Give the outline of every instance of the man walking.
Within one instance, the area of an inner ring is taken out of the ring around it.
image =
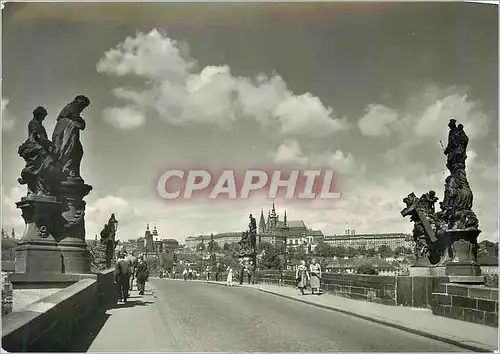
[[[144,295],[145,285],[149,275],[147,264],[144,260],[143,256],[142,255],[139,259],[136,270],[136,276],[137,286],[139,291],[139,295]]]
[[[135,276],[135,270],[137,266],[137,257],[135,257],[134,252],[130,252],[132,253],[126,258],[128,263],[129,263],[130,273],[130,279],[129,290],[133,290],[133,284]]]
[[[118,259],[116,263],[115,268],[114,276],[118,294],[118,302],[122,302],[126,303],[129,296],[129,288],[130,270],[129,263],[126,261],[124,252],[120,252],[118,255]]]
[[[254,272],[253,263],[254,262],[250,261],[246,269],[247,273],[248,280],[248,284],[252,284],[254,276],[253,278]]]

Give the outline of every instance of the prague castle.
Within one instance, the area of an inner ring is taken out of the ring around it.
[[[264,216],[264,212],[262,209],[258,226],[258,243],[263,242],[268,242],[272,244],[284,243],[285,238],[288,245],[291,247],[302,245],[315,247],[313,246],[325,237],[321,231],[308,229],[302,220],[293,221],[288,221],[286,211],[284,213],[283,219],[280,220],[273,201],[272,209],[268,211],[267,220]],[[238,243],[241,239],[242,235],[242,231],[238,232],[234,232],[214,234],[213,237],[214,241],[222,248],[225,244]],[[195,249],[199,243],[208,243],[212,236],[210,235],[201,235],[199,236],[191,236],[186,239],[186,247]]]

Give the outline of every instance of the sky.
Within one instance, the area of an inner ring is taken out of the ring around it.
[[[160,174],[177,166],[245,169],[260,165],[275,171],[286,166],[325,166],[336,171],[341,200],[300,202],[277,198],[276,208],[281,217],[286,209],[288,220],[303,220],[308,227],[321,230],[325,235],[342,234],[347,227],[359,233],[412,232],[412,222],[401,217],[402,199],[412,191],[419,195],[434,189],[442,201],[446,161],[438,141],[447,142],[447,121],[453,117],[463,124],[469,137],[467,169],[482,233],[479,239],[498,240],[498,22],[496,5],[461,3],[269,4],[7,3],[2,13],[2,225],[21,234],[25,225],[15,204],[27,191],[16,182],[24,165],[16,150],[26,138],[28,123],[36,106],[43,105],[49,112],[44,124],[51,136],[58,112],[79,93],[88,96],[92,103],[82,114],[88,125],[81,138],[84,149],[82,176],[94,189],[86,198],[86,238],[96,235],[113,212],[119,221],[118,238],[123,240],[143,237],[147,221],[157,225],[161,237],[183,240],[188,236],[246,230],[249,214],[267,213],[272,201],[260,195],[241,202],[199,198],[183,201],[161,200],[155,188]]]

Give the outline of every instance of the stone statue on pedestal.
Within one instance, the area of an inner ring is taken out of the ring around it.
[[[407,205],[401,212],[403,217],[410,216],[414,226],[413,234],[416,245],[416,258],[428,257],[430,264],[445,266],[449,275],[466,276],[475,277],[481,275],[480,267],[477,262],[477,255],[478,247],[477,238],[481,232],[476,214],[472,211],[473,203],[473,194],[467,179],[465,167],[467,158],[466,151],[469,139],[464,131],[462,123],[456,126],[456,120],[451,119],[448,125],[450,129],[447,146],[443,151],[447,158],[446,166],[451,173],[445,180],[444,198],[440,205],[440,211],[436,212],[434,206],[437,199],[433,190],[417,198],[413,192],[402,200]]]
[[[27,185],[28,192],[27,196],[52,196],[57,182],[57,177],[56,157],[54,153],[55,147],[53,143],[49,140],[43,122],[47,114],[46,108],[39,106],[33,112],[33,118],[28,125],[28,139],[18,148],[18,153],[26,161],[26,165],[22,172],[18,182],[23,185]]]
[[[112,214],[107,224],[105,224],[103,229],[100,233],[101,239],[101,244],[105,245],[106,249],[106,265],[108,268],[111,267],[111,264],[114,257],[115,249],[118,244],[116,240],[116,229],[117,231],[116,225],[119,223],[116,219],[114,214]]]
[[[16,272],[21,274],[36,273],[38,277],[43,278],[43,274],[86,273],[90,273],[90,257],[85,238],[85,203],[83,199],[93,188],[85,183],[80,175],[80,166],[83,154],[83,149],[80,139],[80,131],[85,128],[85,122],[80,115],[84,108],[90,104],[90,99],[80,94],[62,110],[57,119],[51,143],[42,122],[48,114],[44,107],[35,108],[33,120],[28,124],[28,139],[19,147],[19,155],[27,162],[18,180],[20,184],[26,184],[28,189],[27,196],[17,203],[27,226],[18,248],[20,257],[16,263]]]
[[[86,122],[80,115],[85,108],[90,105],[90,100],[85,96],[79,95],[71,102],[66,105],[57,118],[57,122],[53,134],[52,139],[56,147],[56,154],[60,164],[61,172],[61,181],[69,178],[74,179],[81,179],[80,172],[80,166],[83,155],[83,148],[80,139],[80,130],[84,130],[86,126]]]

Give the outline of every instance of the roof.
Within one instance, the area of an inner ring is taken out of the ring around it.
[[[307,233],[306,231],[307,236],[320,237],[324,237],[323,233],[321,232],[323,231],[317,230],[307,230]]]
[[[360,239],[381,238],[402,238],[400,237],[408,238],[408,235],[403,233],[381,233],[379,234],[362,234],[340,235],[333,235],[325,236],[326,241],[327,240],[334,240],[339,239],[337,240],[348,239]]]

